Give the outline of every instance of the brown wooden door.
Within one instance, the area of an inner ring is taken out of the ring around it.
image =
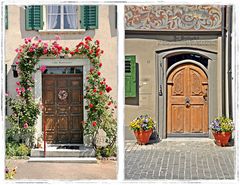
[[[196,66],[192,64],[182,64],[175,68],[169,75],[167,82],[167,136],[182,135],[196,135],[200,134],[206,135],[208,132],[208,99],[207,95],[208,87],[208,80],[206,75],[203,70]]]
[[[43,103],[44,107],[43,114],[43,123],[46,122],[47,143],[65,143],[83,143],[83,129],[82,125],[83,117],[83,74],[65,75],[49,75],[43,74]]]

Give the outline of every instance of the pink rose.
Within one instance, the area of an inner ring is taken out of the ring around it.
[[[43,51],[43,54],[47,54],[48,52],[47,48],[46,50],[45,48]]]
[[[25,122],[23,127],[26,129],[28,128],[28,124],[29,123]]]
[[[40,66],[39,70],[42,72],[44,72],[46,70],[46,66],[45,65],[41,65],[43,66]]]
[[[19,87],[20,83],[21,82],[16,82],[16,86],[17,84]]]

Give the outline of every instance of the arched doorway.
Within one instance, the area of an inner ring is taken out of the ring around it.
[[[181,61],[181,64],[174,66],[167,76],[167,137],[172,136],[176,136],[207,135],[208,133],[208,78],[205,72],[197,65],[193,63],[189,60]]]

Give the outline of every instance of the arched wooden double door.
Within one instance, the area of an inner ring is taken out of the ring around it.
[[[172,70],[169,75],[167,79],[167,136],[182,136],[187,135],[191,136],[198,135],[206,135],[208,132],[208,80],[207,76],[203,70],[199,67],[191,63],[185,63],[179,65]]]

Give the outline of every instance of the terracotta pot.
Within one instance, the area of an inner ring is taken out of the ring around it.
[[[215,139],[217,145],[221,146],[225,146],[227,145],[231,135],[231,132],[212,132]]]
[[[137,140],[138,144],[147,144],[149,141],[149,139],[152,133],[152,129],[144,131],[134,131],[135,136]]]

